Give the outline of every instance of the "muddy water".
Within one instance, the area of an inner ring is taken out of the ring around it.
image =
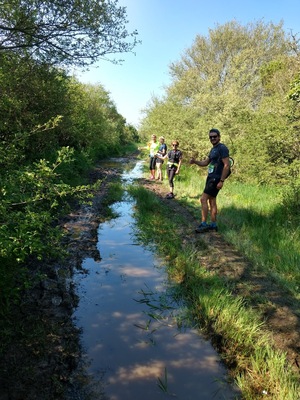
[[[126,194],[123,200],[113,205],[113,210],[118,213],[118,217],[99,226],[98,233],[98,248],[102,260],[85,259],[82,265],[83,272],[77,274],[76,279],[80,301],[74,316],[77,324],[82,330],[82,342],[89,376],[96,388],[93,398],[116,400],[150,400],[171,397],[184,400],[195,399],[234,399],[237,393],[226,383],[226,373],[210,343],[204,340],[195,330],[185,327],[184,314],[179,305],[174,302],[172,295],[172,286],[168,281],[162,261],[150,250],[137,243],[134,231],[133,200]],[[142,164],[140,163],[123,174],[124,185],[142,174]]]

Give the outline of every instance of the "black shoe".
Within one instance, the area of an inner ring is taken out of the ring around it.
[[[213,231],[213,230],[217,232],[218,231],[218,227],[216,223],[210,223],[212,224],[208,225],[209,230],[212,231]]]
[[[168,193],[166,196],[167,199],[173,199],[174,198],[174,194],[172,193]]]
[[[210,231],[209,230],[209,225],[207,223],[203,223],[203,221],[195,230],[196,233],[201,233]]]

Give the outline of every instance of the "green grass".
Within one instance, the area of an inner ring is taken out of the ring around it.
[[[169,209],[161,203],[155,194],[137,186],[131,186],[130,192],[136,200],[136,213],[139,239],[149,245],[155,246],[155,250],[165,257],[169,276],[178,294],[188,306],[193,321],[204,333],[209,335],[213,343],[230,369],[232,376],[242,392],[243,399],[259,399],[267,396],[275,400],[295,400],[299,398],[300,389],[298,377],[294,373],[284,354],[276,350],[271,338],[264,326],[259,309],[252,308],[245,299],[233,294],[234,284],[222,279],[212,272],[199,265],[199,254],[206,251],[205,245],[198,236],[192,244],[182,244],[179,229],[184,229],[186,222],[181,215],[169,214]],[[288,218],[284,208],[280,206],[281,196],[279,190],[269,188],[251,187],[238,183],[231,176],[219,196],[219,222],[221,233],[245,254],[254,263],[256,268],[272,275],[276,282],[287,289],[295,300],[297,296],[297,279],[299,260],[299,229],[293,218]],[[184,165],[180,176],[176,177],[175,184],[176,201],[180,202],[195,215],[200,215],[199,197],[203,189],[205,176],[201,176],[197,170]],[[167,191],[169,182],[164,181]]]
[[[283,197],[281,188],[251,185],[237,182],[233,174],[225,183],[218,196],[218,223],[220,231],[226,240],[247,256],[257,270],[272,275],[273,279],[288,290],[294,298],[300,301],[300,272],[299,268],[300,262],[300,216],[293,213],[284,206],[282,201]],[[175,179],[175,187],[176,199],[188,208],[200,221],[200,205],[199,200],[205,184],[205,169],[201,169],[204,175],[200,175],[200,169],[184,165],[179,177]]]

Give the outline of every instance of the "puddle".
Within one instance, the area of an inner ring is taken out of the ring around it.
[[[237,394],[226,382],[226,372],[212,346],[194,331],[183,327],[179,306],[175,304],[172,298],[172,288],[168,282],[162,261],[150,250],[138,244],[134,233],[133,200],[127,195],[122,202],[115,203],[112,207],[119,217],[99,225],[97,246],[102,259],[97,261],[90,258],[85,259],[82,265],[83,272],[77,274],[75,278],[80,301],[74,315],[77,326],[82,329],[82,343],[87,372],[91,380],[98,388],[98,394],[94,393],[93,399],[127,400],[145,400],[162,399],[168,397],[185,400],[200,398],[204,400],[236,398]],[[122,177],[124,184],[129,183],[142,175],[142,162],[123,173]]]

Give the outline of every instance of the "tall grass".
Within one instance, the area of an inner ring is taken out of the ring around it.
[[[294,374],[284,354],[276,350],[271,337],[264,328],[259,310],[248,305],[243,298],[232,294],[233,284],[219,277],[213,271],[208,271],[199,264],[199,255],[207,249],[199,234],[191,244],[183,243],[181,237],[182,230],[189,229],[183,216],[176,214],[170,215],[169,210],[157,198],[154,194],[140,187],[134,186],[129,189],[137,201],[136,214],[140,238],[144,243],[153,244],[160,253],[165,256],[168,263],[168,273],[182,297],[188,305],[194,321],[201,330],[209,335],[226,363],[231,368],[231,372],[242,393],[242,398],[252,400],[267,396],[275,400],[294,400],[299,399],[300,388],[298,379]],[[290,275],[297,272],[296,267],[298,254],[294,251],[298,245],[295,239],[299,232],[293,222],[279,224],[279,229],[273,229],[269,232],[275,214],[278,221],[286,221],[285,212],[280,206],[280,191],[269,189],[261,192],[262,188],[256,187],[248,188],[229,179],[219,196],[219,222],[221,233],[249,256],[259,269],[272,273],[279,283],[283,282],[296,297],[296,285]],[[203,188],[205,177],[200,175],[198,171],[183,165],[180,177],[176,177],[175,184],[176,199],[184,204],[195,216],[200,214],[198,200]],[[284,259],[285,265],[281,267],[281,262],[277,262],[269,248],[271,244],[275,250],[280,246],[280,254]],[[287,232],[293,232],[291,242],[284,237]],[[289,248],[290,255],[284,255],[283,248]],[[167,192],[168,182],[163,182]]]
[[[224,187],[220,192],[217,199],[218,205],[218,221],[219,229],[226,240],[247,256],[257,270],[269,275],[277,282],[288,290],[294,298],[300,301],[300,216],[293,213],[283,205],[282,188],[278,187],[256,186],[235,181],[233,173],[225,182]],[[206,175],[205,169],[200,169],[183,164],[180,175],[175,180],[175,187],[176,199],[188,208],[200,221],[200,206],[199,199],[204,187]]]

